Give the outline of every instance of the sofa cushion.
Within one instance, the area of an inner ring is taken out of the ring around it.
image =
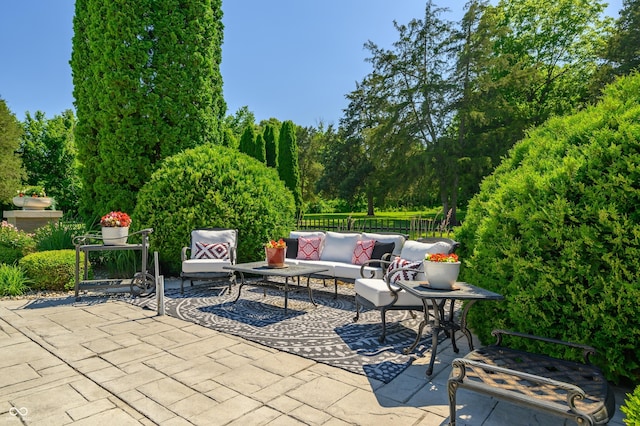
[[[402,280],[415,280],[416,276],[423,264],[423,261],[412,262],[408,260],[398,257],[397,256],[389,266],[386,273],[389,277],[389,281],[392,283]],[[402,269],[404,268],[408,268],[410,270]]]
[[[236,238],[236,231],[232,229],[196,229],[191,232],[191,256],[193,257],[196,250],[196,242],[209,243],[229,243],[229,247],[237,247]]]
[[[375,240],[360,240],[356,242],[356,244],[352,256],[351,263],[357,265],[361,265],[370,260],[375,244]]]
[[[392,242],[395,243],[393,253],[394,257],[399,255],[405,240],[404,236],[400,234],[386,234],[372,233],[362,232],[362,239],[373,239],[382,243],[388,243]]]
[[[300,237],[307,237],[305,238],[314,237],[319,237],[324,238],[326,232],[322,231],[291,231],[289,235],[290,238],[294,238],[298,239]]]
[[[320,250],[322,242],[322,237],[298,237],[298,249],[296,258],[306,260],[320,260]]]
[[[206,243],[198,241],[195,244],[196,249],[193,255],[193,259],[229,259],[229,243]]]
[[[394,301],[384,279],[370,278],[361,278],[356,279],[354,287],[355,293],[364,298],[377,307],[388,305]],[[395,305],[400,306],[410,306],[423,307],[422,303],[420,299],[401,289],[398,293],[398,299]],[[398,287],[392,284],[392,288],[397,289]]]
[[[347,279],[352,280],[365,277],[370,278],[383,278],[384,272],[383,268],[376,267],[364,266],[364,271],[362,271],[362,265],[349,264],[341,263],[336,263],[334,269],[335,277]]]
[[[356,244],[361,238],[360,233],[341,233],[328,231],[326,234],[324,240],[324,244],[320,253],[320,259],[326,261],[334,261],[347,263],[351,263]]]
[[[445,242],[425,243],[409,240],[405,242],[400,254],[401,258],[411,261],[423,261],[427,253],[448,253],[452,246]]]
[[[283,238],[287,247],[286,254],[286,258],[291,258],[295,259],[297,257],[298,247],[298,238]]]
[[[186,274],[202,273],[221,272],[225,272],[230,273],[230,271],[222,269],[224,266],[231,265],[231,261],[228,259],[223,260],[221,259],[189,259],[182,262],[182,272]]]
[[[330,261],[314,260],[309,260],[297,259],[295,260],[291,259],[291,264],[304,265],[308,265],[325,267],[326,271],[319,272],[312,275],[320,275],[325,276],[334,277],[335,270],[335,266],[340,263]]]
[[[385,243],[378,241],[376,241],[372,252],[371,259],[382,259],[382,256],[388,253],[390,254],[393,253],[395,246],[394,242]],[[381,267],[380,262],[371,262],[369,266],[376,267]]]

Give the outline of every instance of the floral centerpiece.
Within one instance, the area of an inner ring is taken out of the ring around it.
[[[458,278],[460,267],[460,262],[458,256],[453,253],[427,253],[425,256],[424,267],[424,271],[430,287],[437,289],[451,290]]]
[[[278,240],[269,240],[265,245],[265,251],[266,261],[269,267],[276,268],[285,268],[286,246],[286,242],[281,238]]]
[[[127,243],[128,232],[131,221],[130,216],[126,213],[118,211],[113,211],[101,217],[100,223],[102,227],[102,239],[104,245],[122,245]]]
[[[126,213],[118,211],[113,211],[101,217],[100,226],[107,227],[129,227],[131,223],[131,217]]]
[[[33,198],[42,197],[46,197],[46,193],[43,187],[39,186],[35,185],[37,186],[28,186],[17,190],[18,197],[35,197]]]

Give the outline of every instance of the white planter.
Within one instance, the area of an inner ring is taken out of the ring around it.
[[[129,227],[102,227],[102,236],[104,245],[123,245],[127,244],[127,239],[128,235]]]
[[[435,262],[424,260],[424,271],[430,287],[437,289],[451,289],[457,280],[460,268],[460,262],[455,262],[451,263],[447,262]]]
[[[49,197],[13,197],[12,201],[14,205],[23,209],[24,210],[43,210],[48,207],[52,204],[52,199]]]

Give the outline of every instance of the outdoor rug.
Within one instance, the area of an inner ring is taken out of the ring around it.
[[[230,294],[220,295],[220,288],[186,287],[184,296],[177,290],[166,290],[165,295],[165,311],[168,315],[246,339],[276,349],[297,355],[388,383],[408,367],[417,356],[422,356],[431,343],[429,326],[425,327],[424,337],[414,353],[406,356],[402,351],[414,341],[422,313],[417,313],[414,320],[407,311],[391,311],[387,313],[387,336],[384,344],[378,342],[381,331],[381,318],[378,310],[361,312],[359,321],[354,323],[355,302],[352,288],[341,289],[337,300],[333,294],[333,285],[327,287],[312,285],[316,307],[310,304],[306,290],[289,294],[288,311],[284,312],[284,292],[274,289],[265,288],[247,284],[243,287],[240,299],[234,303],[238,290],[236,285]],[[132,299],[132,303],[153,310],[157,310],[156,295],[145,298]]]

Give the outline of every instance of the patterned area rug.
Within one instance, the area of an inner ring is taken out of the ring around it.
[[[165,294],[165,306],[166,314],[274,348],[346,370],[388,383],[409,366],[416,356],[420,356],[431,346],[427,326],[422,340],[414,354],[404,355],[402,351],[414,341],[421,313],[417,314],[414,320],[407,311],[387,312],[387,338],[384,344],[377,342],[381,332],[380,312],[374,310],[362,312],[359,321],[354,324],[355,302],[352,289],[341,286],[339,297],[335,299],[331,288],[312,284],[316,306],[311,305],[305,286],[303,291],[289,293],[288,312],[284,312],[284,295],[282,291],[247,284],[243,287],[240,299],[234,304],[238,289],[234,287],[231,294],[220,295],[220,288],[187,287],[183,296],[176,290],[168,290]],[[133,303],[156,311],[156,298],[153,294],[150,298],[134,299]]]

